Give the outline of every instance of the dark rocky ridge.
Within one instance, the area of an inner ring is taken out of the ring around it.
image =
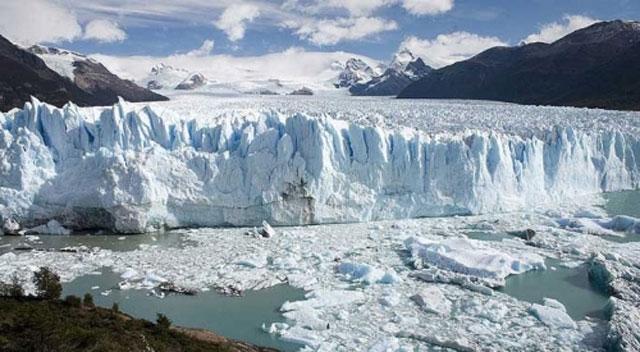
[[[59,107],[71,101],[80,106],[91,106],[110,105],[116,103],[119,95],[129,101],[147,101],[168,100],[167,98],[140,87],[129,81],[121,79],[107,70],[103,65],[91,60],[81,60],[74,63],[75,83],[59,74],[47,66],[45,62],[35,54],[20,48],[0,35],[0,111],[7,111],[16,107],[21,107],[33,96],[43,101]]]
[[[437,70],[409,86],[399,94],[399,98],[447,98],[493,100],[527,104],[572,106],[628,110],[640,110],[640,22],[624,22],[619,21],[601,22],[574,32],[551,44],[535,43],[514,47],[498,47],[492,48],[470,59]]]

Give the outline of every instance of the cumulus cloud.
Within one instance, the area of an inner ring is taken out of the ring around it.
[[[496,46],[503,46],[507,44],[496,37],[488,37],[466,32],[454,32],[447,34],[440,34],[434,39],[421,39],[414,36],[410,36],[403,41],[400,46],[400,50],[407,49],[423,59],[429,65],[436,68],[442,67],[463,60],[467,59],[489,48]]]
[[[120,42],[125,40],[127,38],[127,34],[120,27],[117,23],[107,20],[98,19],[90,22],[85,26],[85,30],[84,32],[83,39],[88,40],[93,40],[104,43]]]
[[[217,21],[214,22],[214,25],[226,33],[229,40],[234,41],[241,40],[244,36],[247,22],[251,22],[260,15],[260,8],[252,4],[237,4],[227,7]]]
[[[82,30],[75,15],[65,8],[56,3],[44,0],[24,0],[18,1],[8,0],[0,1],[0,34],[6,36],[10,39],[24,45],[28,45],[43,42],[55,42],[71,41],[81,36]]]
[[[295,29],[295,32],[299,37],[319,46],[326,45],[334,45],[342,41],[357,40],[362,39],[381,32],[398,29],[397,23],[393,21],[375,17],[357,17],[355,18],[344,18],[315,20],[307,19],[299,21],[291,21],[283,23],[285,27]]]
[[[435,15],[448,12],[453,8],[454,4],[454,0],[402,0],[402,6],[410,13],[416,15]]]
[[[562,21],[546,24],[541,27],[539,32],[527,36],[523,41],[526,43],[540,42],[551,43],[563,37],[572,32],[598,22],[598,20],[589,17],[578,15],[565,15]]]

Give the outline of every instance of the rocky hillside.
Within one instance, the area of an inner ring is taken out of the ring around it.
[[[573,106],[628,110],[640,110],[640,23],[619,21],[601,22],[574,32],[551,44],[535,43],[513,47],[494,47],[472,58],[435,71],[409,86],[399,94],[399,98],[448,98],[493,100],[528,104]]]
[[[82,55],[58,49],[35,46],[26,50],[15,45],[0,35],[0,111],[7,111],[15,107],[21,107],[32,96],[57,106],[61,106],[70,101],[82,106],[90,106],[109,105],[117,102],[118,95],[129,101],[148,101],[167,100],[167,98],[140,87],[129,81],[121,79],[107,70],[103,65]]]

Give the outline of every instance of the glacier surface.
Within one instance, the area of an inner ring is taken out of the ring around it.
[[[81,109],[70,104],[61,109],[34,100],[23,108],[0,116],[0,213],[4,219],[15,219],[24,227],[44,224],[53,219],[69,229],[103,228],[125,233],[144,232],[166,228],[260,224],[265,220],[274,225],[311,224],[510,211],[594,193],[637,188],[640,184],[640,146],[635,117],[614,119],[607,115],[596,129],[554,125],[530,135],[504,130],[470,129],[452,132],[430,132],[428,128],[407,127],[402,123],[383,128],[350,116],[284,111],[275,109],[221,110],[196,118],[157,106],[132,105],[122,101],[110,108]]]

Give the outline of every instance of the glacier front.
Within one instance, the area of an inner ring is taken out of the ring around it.
[[[286,111],[272,108],[227,110],[195,117],[157,105],[145,106],[121,102],[109,108],[81,108],[69,104],[60,110],[34,99],[21,110],[15,109],[0,116],[0,214],[3,221],[16,221],[25,229],[55,220],[70,230],[103,228],[124,233],[148,232],[164,228],[257,225],[265,221],[277,225],[315,224],[400,218],[513,211],[605,191],[640,188],[640,121],[634,116],[621,123],[609,116],[575,125],[554,123],[530,133],[488,128],[459,129],[431,131],[402,124],[369,124],[336,114]],[[361,114],[380,114],[372,109]]]

